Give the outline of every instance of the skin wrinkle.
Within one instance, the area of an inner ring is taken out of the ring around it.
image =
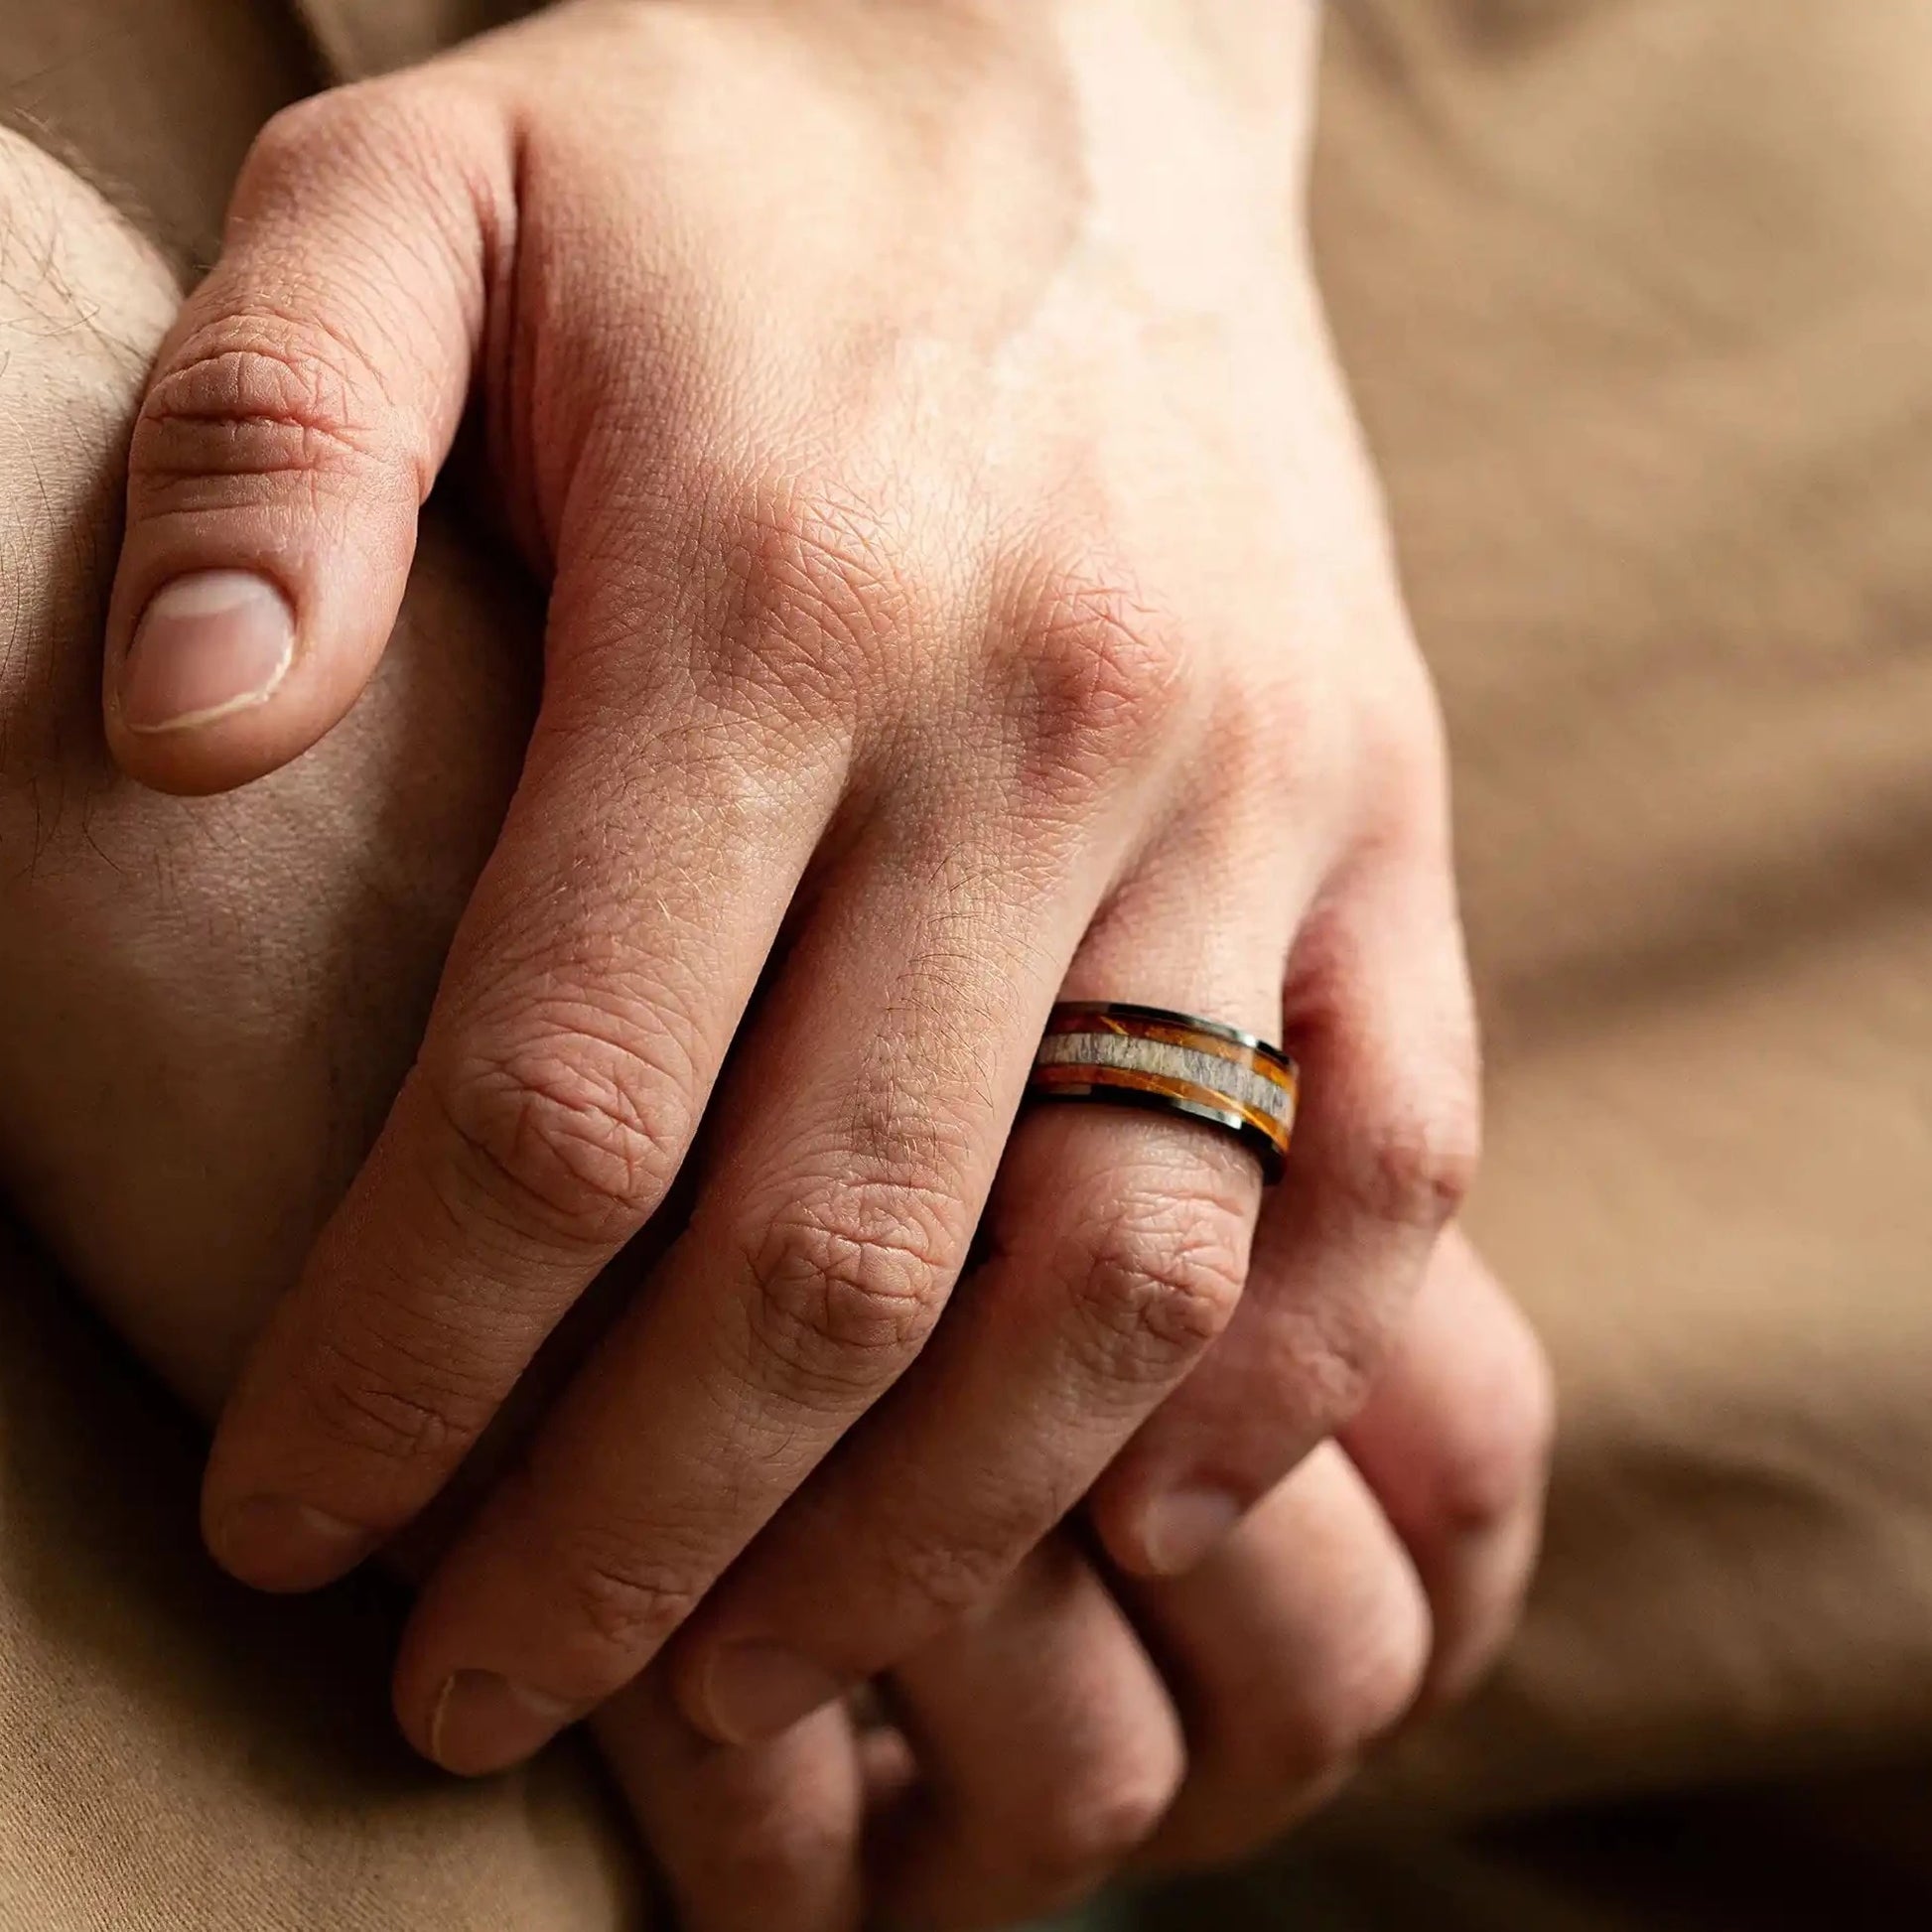
[[[267,427],[299,430],[304,441],[286,463],[288,471],[320,470],[332,452],[359,460],[385,456],[384,436],[375,419],[352,421],[349,401],[358,386],[343,369],[317,360],[307,341],[298,358],[275,333],[300,328],[295,314],[259,306],[250,321],[261,333],[240,342],[229,324],[203,359],[194,336],[180,346],[182,363],[169,390],[150,390],[145,415],[156,426],[227,429],[237,444],[265,417]],[[265,408],[253,402],[258,385],[245,377],[272,370],[273,402]],[[180,466],[180,480],[193,480],[207,472],[207,460]],[[345,341],[337,344],[346,363],[359,359],[359,353]],[[169,471],[157,466],[155,476],[166,481]]]

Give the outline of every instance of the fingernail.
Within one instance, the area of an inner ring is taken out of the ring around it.
[[[783,1646],[759,1640],[726,1645],[715,1656],[705,1680],[704,1701],[712,1733],[726,1743],[741,1744],[775,1736],[841,1694],[842,1686],[822,1666]]]
[[[1233,1495],[1218,1488],[1198,1487],[1173,1490],[1149,1502],[1142,1523],[1142,1547],[1149,1565],[1156,1575],[1176,1576],[1193,1568],[1230,1532],[1244,1512],[1242,1503]]]
[[[261,576],[224,569],[182,577],[164,588],[149,605],[136,629],[121,676],[121,717],[128,729],[146,734],[179,731],[205,725],[265,701],[282,682],[294,657],[294,616],[282,594]]]
[[[466,1670],[455,1673],[444,1685],[432,1709],[428,1730],[429,1756],[444,1768],[460,1775],[480,1775],[506,1769],[541,1748],[577,1715],[572,1706],[490,1671]]]
[[[275,1590],[304,1590],[332,1582],[375,1551],[381,1538],[369,1530],[293,1499],[265,1495],[246,1499],[227,1510],[212,1527],[208,1540],[214,1558],[235,1577],[258,1587]]]

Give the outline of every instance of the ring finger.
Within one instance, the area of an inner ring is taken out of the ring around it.
[[[1297,939],[1284,1015],[1303,1066],[1307,1097],[1284,1184],[1269,1197],[1256,1236],[1248,1292],[1227,1335],[1097,1482],[1089,1507],[1110,1558],[1134,1575],[1176,1575],[1362,1405],[1400,1334],[1443,1228],[1466,1192],[1475,1161],[1479,1104],[1473,1012],[1447,856],[1447,814],[1438,812],[1433,832],[1390,848],[1361,846]]]

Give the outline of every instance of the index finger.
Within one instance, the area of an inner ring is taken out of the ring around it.
[[[662,719],[633,692],[609,692],[575,663],[557,672],[503,835],[465,916],[421,1053],[367,1163],[252,1355],[219,1426],[204,1489],[204,1530],[216,1559],[243,1581],[271,1589],[311,1588],[343,1573],[412,1518],[448,1479],[559,1318],[660,1203],[684,1157],[721,1061],[840,787],[838,760],[800,758],[789,771],[755,781],[717,722]]]

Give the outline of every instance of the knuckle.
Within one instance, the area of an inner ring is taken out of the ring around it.
[[[1431,1507],[1445,1533],[1457,1538],[1479,1538],[1510,1522],[1541,1493],[1550,1464],[1556,1432],[1556,1389],[1548,1358],[1525,1327],[1521,1363],[1506,1377],[1497,1378],[1481,1404],[1470,1404],[1460,1416],[1435,1478]]]
[[[1398,1725],[1416,1702],[1426,1678],[1431,1650],[1431,1624],[1419,1585],[1390,1565],[1385,1584],[1371,1603],[1361,1607],[1352,1623],[1351,1639],[1312,1698],[1296,1745],[1296,1768],[1315,1779],[1351,1766],[1364,1752]]]
[[[848,1395],[879,1390],[918,1350],[937,1318],[957,1259],[951,1227],[957,1210],[933,1192],[902,1183],[850,1184],[801,1200],[783,1210],[744,1247],[755,1292],[755,1341],[761,1353],[782,1363],[790,1380],[802,1391]]]
[[[1129,570],[1098,556],[1038,573],[1023,593],[1019,623],[1031,729],[1037,744],[1066,768],[1082,775],[1142,761],[1166,742],[1188,695],[1190,660],[1180,625],[1147,600]]]
[[[1481,1156],[1480,1108],[1474,1078],[1459,1071],[1442,1090],[1407,1107],[1392,1107],[1363,1133],[1347,1187],[1356,1204],[1373,1219],[1430,1236],[1440,1231],[1462,1207],[1474,1182]]]
[[[331,163],[359,106],[356,88],[316,94],[282,108],[259,129],[244,161],[241,184],[242,193],[256,197],[299,182],[319,166]]]
[[[517,1226],[586,1247],[605,1247],[627,1237],[657,1205],[675,1173],[690,1127],[691,1104],[680,1082],[633,1050],[581,1035],[553,1036],[474,1059],[430,1087],[460,1157],[461,1209],[481,1199]]]
[[[1081,1886],[1125,1862],[1151,1837],[1179,1791],[1184,1769],[1178,1746],[1170,1740],[1165,1744],[1121,1745],[1105,1757],[1066,1772],[1051,1802],[1039,1809],[1020,1849],[1027,1875],[1040,1890],[1053,1893]]]
[[[130,448],[131,483],[150,504],[204,479],[268,479],[296,475],[367,487],[395,459],[373,405],[380,392],[358,352],[319,324],[257,306],[223,315],[193,330],[151,388]]]
[[[373,79],[313,95],[283,108],[261,128],[249,150],[236,191],[236,212],[244,218],[312,193],[320,170],[337,180],[349,179],[371,196],[406,187],[412,207],[427,207],[439,180],[461,192],[475,189],[476,165],[486,150],[486,132],[498,122],[486,92],[452,69]]]
[[[902,650],[908,639],[927,633],[919,575],[909,564],[910,545],[890,514],[861,492],[832,483],[780,480],[747,487],[723,518],[731,537],[726,561],[728,613],[722,631],[722,672],[729,682],[756,691],[779,690],[794,706],[813,714],[850,712],[888,645]]]
[[[729,1801],[709,1806],[703,1831],[691,1834],[675,1851],[676,1863],[690,1895],[765,1901],[797,1897],[802,1878],[822,1871],[850,1853],[849,1830],[836,1805],[822,1801],[821,1794],[798,1785],[747,1779],[730,1786]]]
[[[893,1598],[900,1607],[900,1640],[908,1651],[921,1637],[950,1625],[984,1604],[1026,1552],[1027,1542],[1018,1532],[1003,1546],[997,1534],[981,1526],[960,1535],[954,1525],[942,1540],[926,1535],[894,1539],[889,1533],[881,1554],[881,1570],[891,1582]]]
[[[1244,679],[1220,695],[1209,724],[1213,755],[1211,772],[1205,774],[1211,799],[1245,832],[1255,813],[1266,813],[1273,824],[1285,808],[1312,824],[1324,822],[1346,795],[1346,776],[1356,758],[1343,708],[1326,701],[1326,694],[1311,685],[1306,670],[1291,664],[1271,664],[1265,677]]]
[[[327,1443],[388,1464],[437,1466],[469,1448],[488,1419],[488,1406],[473,1392],[457,1388],[449,1375],[424,1358],[399,1351],[353,1350],[332,1341],[312,1352],[297,1384],[304,1418]]]
[[[1401,658],[1402,669],[1380,699],[1353,718],[1355,768],[1373,779],[1359,794],[1363,839],[1370,845],[1394,849],[1413,844],[1420,832],[1436,832],[1446,813],[1449,779],[1448,743],[1440,706],[1419,652],[1412,642]]]
[[[1329,1293],[1307,1298],[1298,1306],[1275,1311],[1275,1333],[1270,1337],[1272,1382],[1280,1392],[1279,1428],[1286,1443],[1295,1449],[1294,1462],[1353,1418],[1366,1404],[1394,1351],[1400,1330],[1400,1310],[1393,1298],[1346,1296]]]
[[[1391,1562],[1371,1595],[1353,1605],[1338,1642],[1329,1645],[1320,1671],[1303,1672],[1272,1707],[1262,1698],[1233,1720],[1246,1733],[1236,1750],[1254,1773],[1296,1787],[1324,1786],[1347,1774],[1378,1741],[1398,1726],[1416,1704],[1425,1684],[1431,1654],[1431,1624],[1420,1585]]]
[[[412,440],[413,399],[386,371],[401,344],[423,320],[420,291],[407,301],[378,264],[353,288],[322,281],[284,234],[315,220],[315,182],[326,177],[340,196],[387,210],[402,207],[436,244],[425,263],[498,213],[501,170],[483,134],[487,107],[469,88],[446,80],[430,84],[373,82],[300,102],[274,117],[255,140],[235,194],[234,219],[261,239],[224,280],[220,269],[210,287],[220,312],[204,314],[170,349],[136,424],[130,456],[131,484],[148,508],[201,507],[226,482],[218,501],[252,483],[301,477],[313,490],[416,510],[434,479],[433,456]]]
[[[922,1520],[906,1525],[887,1524],[881,1532],[880,1567],[900,1609],[899,1638],[903,1650],[969,1616],[992,1599],[1051,1528],[1051,1515],[1027,1499],[985,1503],[955,1514],[939,1527]]]
[[[1116,1375],[1163,1378],[1200,1355],[1224,1332],[1242,1297],[1247,1271],[1252,1219],[1229,1201],[1146,1199],[1132,1193],[1077,1244],[1071,1286],[1078,1313]]]
[[[661,1560],[653,1563],[641,1554],[637,1543],[621,1535],[580,1532],[559,1549],[557,1566],[571,1644],[576,1653],[570,1666],[589,1696],[628,1679],[642,1659],[655,1652],[693,1609],[698,1593],[685,1573]]]

